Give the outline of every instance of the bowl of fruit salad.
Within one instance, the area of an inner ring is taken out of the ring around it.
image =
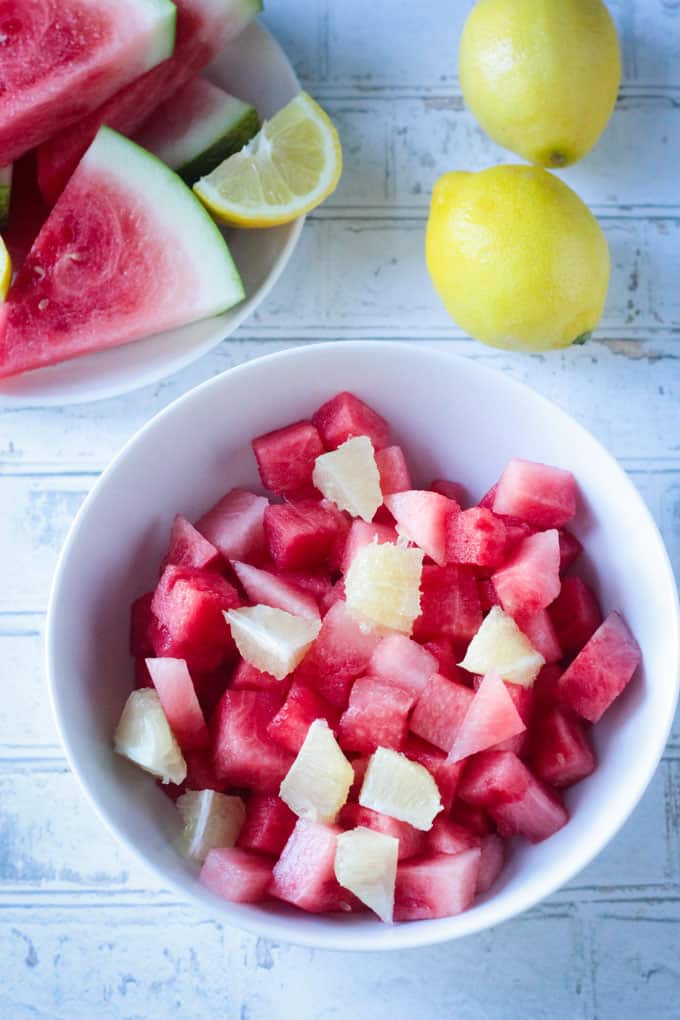
[[[601,445],[565,413],[527,388],[472,362],[417,345],[348,342],[293,349],[240,366],[191,391],[148,423],[121,451],[86,499],[66,542],[52,589],[46,654],[53,704],[69,762],[96,809],[117,837],[168,883],[219,919],[270,938],[336,949],[387,949],[429,944],[476,932],[524,911],[570,879],[613,837],[640,799],[663,751],[678,694],[678,601],[671,568],[659,533],[634,486]]]

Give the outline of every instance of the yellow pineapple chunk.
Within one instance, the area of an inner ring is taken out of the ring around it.
[[[357,550],[353,558],[345,578],[346,601],[349,608],[379,625],[410,635],[415,620],[420,614],[420,586],[424,553],[421,549],[407,547],[392,543],[379,544],[375,541]]]
[[[394,900],[399,842],[396,838],[365,827],[358,827],[340,834],[337,838],[334,868],[336,877],[341,886],[351,892],[378,915],[383,922],[391,923],[393,919]]]
[[[280,797],[298,817],[318,822],[333,822],[340,808],[346,803],[349,790],[354,780],[354,770],[340,748],[325,719],[317,719],[310,726],[303,744],[280,787]]]
[[[424,766],[391,749],[379,747],[370,758],[359,797],[359,803],[363,806],[406,822],[420,830],[429,831],[436,815],[443,809],[438,788],[432,776]]]
[[[371,441],[367,436],[359,436],[348,440],[335,450],[321,455],[316,458],[313,474],[313,484],[325,497],[333,502],[342,510],[348,511],[352,516],[361,517],[367,522],[371,522],[378,508],[382,505],[383,499],[380,483],[380,477]]]
[[[483,621],[481,626],[469,645],[464,658],[459,665],[470,672],[483,675],[493,672],[497,673],[506,681],[526,686],[532,686],[536,677],[545,663],[543,656],[534,648],[526,635],[522,632],[513,619],[498,606],[494,606]]]
[[[302,660],[322,628],[320,620],[310,620],[270,606],[257,605],[225,611],[224,615],[231,629],[232,636],[242,657],[259,670],[268,673],[281,680],[291,673]]]
[[[114,751],[160,779],[164,783],[181,784],[186,777],[187,767],[182,753],[161,706],[157,692],[151,688],[143,688],[132,692],[127,699],[114,735]]]
[[[227,795],[208,789],[198,791],[189,791],[178,798],[176,805],[184,824],[181,842],[182,852],[188,857],[203,862],[210,850],[218,848],[229,848],[235,845],[246,815],[245,805],[240,797]]]

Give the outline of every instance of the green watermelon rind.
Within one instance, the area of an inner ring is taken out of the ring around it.
[[[175,46],[177,19],[177,7],[171,0],[138,0],[139,5],[148,7],[150,16],[155,12],[157,23],[154,33],[153,46],[149,47],[147,55],[146,66],[139,74],[151,69],[172,56]]]
[[[12,176],[12,164],[0,169],[0,228],[5,226],[8,218],[11,194]]]
[[[259,115],[253,107],[246,107],[245,111],[233,119],[231,123],[225,122],[223,133],[193,159],[177,168],[177,172],[187,184],[191,185],[202,177],[206,176],[226,159],[238,152],[257,134],[261,126]]]
[[[243,283],[223,235],[206,210],[179,176],[154,155],[109,127],[101,127],[94,141],[83,158],[76,176],[82,180],[89,170],[119,179],[123,186],[138,193],[151,208],[154,220],[165,222],[178,231],[184,252],[193,264],[199,267],[202,287],[201,318],[222,314],[245,297]]]

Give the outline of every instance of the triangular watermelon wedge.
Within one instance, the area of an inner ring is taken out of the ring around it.
[[[102,128],[36,239],[1,310],[5,334],[0,337],[0,378],[129,342],[225,311],[244,297],[242,282],[220,231],[185,184],[161,162],[140,147],[107,128]]]
[[[503,681],[498,674],[491,672],[484,677],[467,711],[448,756],[448,761],[454,763],[493,746],[524,731],[526,727]]]

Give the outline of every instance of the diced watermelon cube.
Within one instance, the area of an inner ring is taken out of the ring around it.
[[[404,453],[401,447],[396,444],[379,450],[374,454],[380,477],[380,485],[383,496],[412,489],[410,474]]]
[[[379,450],[389,445],[389,425],[381,416],[352,393],[344,392],[338,394],[319,408],[313,416],[312,421],[319,431],[327,450],[335,449],[349,439],[358,436],[369,436],[375,450]]]
[[[481,894],[487,891],[494,883],[502,871],[505,861],[505,841],[499,836],[492,833],[481,837],[480,848],[481,852],[479,872],[477,882],[476,893]]]
[[[530,774],[530,780],[526,793],[519,801],[499,805],[490,811],[498,827],[499,834],[506,838],[519,834],[533,843],[540,842],[552,835],[567,823],[569,816],[559,795]]]
[[[238,607],[242,603],[234,587],[215,572],[168,565],[164,571],[154,594],[151,609],[164,631],[155,638],[154,649],[156,656],[186,659],[188,669],[203,672],[213,670],[236,652],[229,628],[223,616],[224,611]]]
[[[559,680],[564,670],[559,666],[552,664],[543,667],[536,678],[532,688],[534,696],[534,704],[535,710],[550,705],[558,703],[559,699]]]
[[[333,582],[330,573],[324,572],[282,571],[274,566],[273,571],[286,582],[311,594],[319,605],[333,587]]]
[[[183,516],[178,514],[174,519],[171,531],[168,550],[162,565],[162,570],[168,565],[174,565],[198,568],[209,568],[219,566],[221,555],[217,548],[206,538]]]
[[[307,592],[278,576],[265,570],[234,560],[232,566],[251,604],[262,604],[283,610],[297,616],[315,620],[320,618],[319,608],[316,599]]]
[[[341,561],[341,571],[346,574],[358,550],[375,541],[379,544],[390,543],[395,543],[398,537],[395,528],[390,525],[375,523],[368,523],[362,520],[354,520],[350,526]]]
[[[474,694],[469,688],[449,680],[435,672],[429,679],[413,710],[409,724],[410,730],[422,739],[447,752],[451,750],[460,727],[474,698]]]
[[[559,542],[557,530],[553,529],[527,537],[522,541],[505,565],[492,576],[493,584],[503,609],[512,616],[520,614],[525,618],[535,614],[549,605],[558,596],[560,589],[559,564]]]
[[[562,649],[552,619],[552,605],[550,615],[545,608],[532,615],[518,614],[516,618],[517,624],[530,641],[535,650],[539,652],[548,664],[558,662],[562,657]]]
[[[335,877],[334,866],[337,835],[341,831],[339,827],[326,825],[303,819],[299,819],[274,868],[270,894],[309,912],[334,911],[351,908],[352,896],[341,888]]]
[[[324,454],[324,446],[317,428],[310,422],[302,421],[258,437],[252,441],[252,447],[257,461],[259,473],[264,486],[271,491],[280,495],[291,494],[313,488],[312,474],[317,456]]]
[[[574,517],[577,509],[577,483],[571,472],[539,463],[513,458],[508,463],[498,483],[492,507],[495,513],[516,516],[541,530],[561,527]]]
[[[266,548],[264,529],[264,515],[268,502],[267,498],[241,489],[233,489],[220,499],[217,504],[197,522],[196,527],[222,554],[227,561],[232,559],[254,561],[262,557]]]
[[[340,824],[347,829],[359,827],[366,827],[393,837],[399,841],[398,859],[402,860],[422,854],[426,845],[426,834],[407,823],[387,815],[362,806],[356,803],[347,803],[341,810],[339,818]]]
[[[455,642],[468,643],[482,624],[482,613],[475,577],[459,566],[449,565],[444,567],[425,565],[422,570],[421,587],[421,614],[414,623],[414,637],[419,640],[447,637]]]
[[[457,503],[438,493],[424,490],[411,490],[386,496],[384,503],[396,521],[399,535],[413,542],[442,567],[446,561],[447,536],[450,519],[460,513],[460,508]]]
[[[436,479],[431,483],[430,488],[432,491],[437,492],[456,502],[462,508],[469,501],[469,496],[465,487],[460,483],[442,479]]]
[[[565,528],[561,528],[558,532],[559,536],[560,556],[560,571],[562,575],[582,553],[583,547],[581,543],[572,532]]]
[[[287,685],[286,680],[282,681],[270,674],[259,670],[254,666],[246,661],[241,659],[235,669],[229,685],[233,690],[240,690],[244,689],[268,691],[281,695],[287,692]]]
[[[449,753],[450,760],[455,762],[471,756],[525,731],[526,727],[503,681],[497,674],[490,673],[485,676],[476,692],[458,729]]]
[[[298,753],[304,741],[311,723],[317,719],[325,719],[333,730],[337,729],[339,712],[326,702],[315,690],[296,679],[292,684],[285,702],[269,724],[268,731],[270,736],[293,754]]]
[[[492,580],[489,578],[477,578],[477,584],[482,612],[484,615],[495,605],[500,606],[500,601],[494,587]]]
[[[445,811],[449,811],[453,803],[464,766],[463,762],[452,763],[448,761],[446,753],[409,732],[402,751],[412,760],[418,762],[426,768],[434,778],[440,794],[440,798]]]
[[[193,750],[207,747],[210,741],[209,732],[196,694],[191,676],[184,660],[173,658],[147,658],[146,664],[155,688],[158,694],[162,709],[182,750]]]
[[[513,552],[517,545],[530,535],[535,533],[534,529],[527,523],[515,517],[496,515],[500,517],[505,525],[506,533],[506,551],[508,555]]]
[[[395,891],[394,921],[404,921],[439,918],[458,914],[469,907],[474,898],[478,877],[481,852],[479,848],[471,848],[456,854],[439,854],[428,857],[405,861],[398,866]]]
[[[585,727],[581,720],[567,709],[555,705],[540,714],[531,732],[530,755],[532,768],[538,777],[553,786],[561,788],[570,786],[578,782],[593,772],[596,766],[596,759],[587,737]]]
[[[297,818],[287,805],[276,794],[262,794],[254,793],[248,800],[246,806],[246,817],[237,842],[240,848],[278,856],[288,840],[295,826]]]
[[[147,592],[136,599],[131,606],[130,629],[130,653],[137,658],[145,658],[154,654],[153,637],[154,627],[157,623],[151,608],[154,592]]]
[[[449,679],[461,683],[465,683],[465,673],[457,666],[457,656],[450,640],[444,637],[440,637],[426,641],[422,646],[436,659],[435,671]]]
[[[327,566],[342,535],[341,523],[342,515],[327,503],[304,501],[296,504],[292,503],[268,506],[264,515],[264,527],[269,550],[274,561],[280,569],[312,571]]]
[[[533,716],[535,694],[533,686],[529,687],[519,684],[505,682],[506,689],[511,698],[518,713],[525,726],[525,730],[493,746],[495,750],[510,750],[521,757],[526,751],[530,734],[529,731]]]
[[[343,601],[338,601],[324,617],[321,630],[315,642],[296,671],[296,677],[314,687],[330,704],[342,709],[347,705],[352,681],[366,672],[372,653],[381,638],[375,631],[364,628],[352,615]]]
[[[559,641],[565,655],[573,656],[586,644],[601,624],[603,619],[599,603],[592,589],[578,577],[569,577],[564,579],[560,592],[548,611]]]
[[[356,680],[351,690],[348,706],[339,722],[338,741],[344,751],[369,754],[380,746],[400,750],[406,736],[408,714],[412,704],[412,697],[397,686],[373,676],[365,676]]]
[[[434,821],[431,829],[427,834],[427,843],[429,851],[434,854],[444,853],[454,854],[473,847],[480,847],[481,837],[474,831],[447,817],[440,815]]]
[[[505,559],[507,538],[505,525],[501,519],[486,508],[474,507],[449,518],[447,527],[446,548],[446,560],[451,563],[488,568],[499,568]]]
[[[605,620],[561,676],[558,685],[558,696],[560,700],[590,722],[596,723],[606,710],[624,689],[632,678],[641,660],[641,653],[638,645],[619,612],[613,612]]]
[[[438,661],[433,653],[401,633],[391,633],[384,637],[375,648],[369,664],[369,673],[388,683],[395,685],[410,695],[413,703],[422,692],[432,674],[438,671]]]
[[[498,483],[495,483],[484,495],[479,501],[477,505],[482,508],[493,509],[495,499],[498,487]]]
[[[272,740],[268,732],[268,726],[281,706],[280,698],[270,693],[258,691],[228,689],[222,697],[211,720],[211,732],[213,743],[213,761],[217,776],[234,786],[246,787],[259,792],[277,792],[293,760],[293,755]]]
[[[266,898],[272,875],[272,862],[263,856],[238,848],[210,849],[201,870],[199,877],[201,883],[221,898],[232,902],[251,903],[258,902]]]
[[[474,832],[482,838],[487,835],[494,833],[495,826],[487,812],[482,807],[475,807],[460,799],[456,799],[450,811],[449,818]],[[462,762],[458,764],[462,771],[466,763]]]

